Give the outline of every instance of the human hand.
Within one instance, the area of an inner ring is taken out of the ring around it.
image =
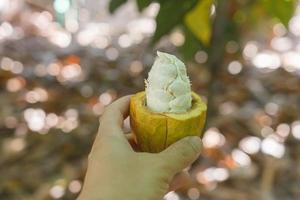
[[[157,154],[141,152],[135,152],[123,132],[122,127],[123,121],[128,115],[130,96],[124,96],[114,102],[106,108],[100,120],[99,130],[88,158],[88,167],[82,191],[77,200],[116,200],[120,199],[125,200],[158,200],[163,199],[164,195],[167,193],[174,175],[181,171],[192,163],[199,155],[201,148],[201,141],[199,137],[191,136],[184,138],[173,144],[163,151]]]

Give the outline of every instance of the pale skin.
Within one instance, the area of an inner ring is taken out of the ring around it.
[[[77,200],[114,200],[118,199],[127,200],[162,200],[165,194],[170,190],[178,188],[174,183],[179,181],[174,180],[174,176],[190,165],[199,155],[201,150],[201,142],[200,138],[195,136],[184,138],[170,146],[162,152],[154,154],[152,153],[136,152],[122,130],[122,126],[124,119],[128,116],[130,96],[124,96],[111,104],[106,108],[100,120],[100,125],[91,151],[88,157],[88,166],[85,179],[82,190]]]

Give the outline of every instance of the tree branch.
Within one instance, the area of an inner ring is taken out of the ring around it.
[[[226,42],[227,42],[226,34],[227,24],[230,23],[229,12],[230,1],[218,0],[216,7],[216,13],[215,18],[213,24],[213,30],[210,44],[209,52],[208,65],[210,73],[210,77],[208,93],[208,103],[207,120],[206,127],[209,122],[216,112],[214,108],[214,95],[218,87],[218,73],[223,66],[223,62]]]

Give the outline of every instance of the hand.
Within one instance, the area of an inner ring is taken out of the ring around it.
[[[199,155],[201,147],[201,141],[199,137],[194,136],[187,137],[175,143],[160,153],[155,154],[142,152],[135,152],[132,148],[122,130],[123,121],[128,115],[130,96],[126,96],[117,100],[106,108],[100,120],[100,126],[90,154],[88,158],[88,167],[82,191],[77,200],[116,200],[120,199],[125,200],[161,200],[168,191],[171,181],[175,174],[181,171],[192,163]]]

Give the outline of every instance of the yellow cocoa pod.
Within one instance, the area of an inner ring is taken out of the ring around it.
[[[192,93],[192,106],[187,112],[183,113],[155,113],[150,110],[146,105],[146,95],[144,91],[136,94],[131,97],[130,104],[130,123],[132,130],[136,137],[138,145],[142,151],[155,153],[163,150],[170,145],[175,142],[186,136],[201,136],[203,127],[205,122],[207,106],[202,100],[200,96],[193,92]]]

